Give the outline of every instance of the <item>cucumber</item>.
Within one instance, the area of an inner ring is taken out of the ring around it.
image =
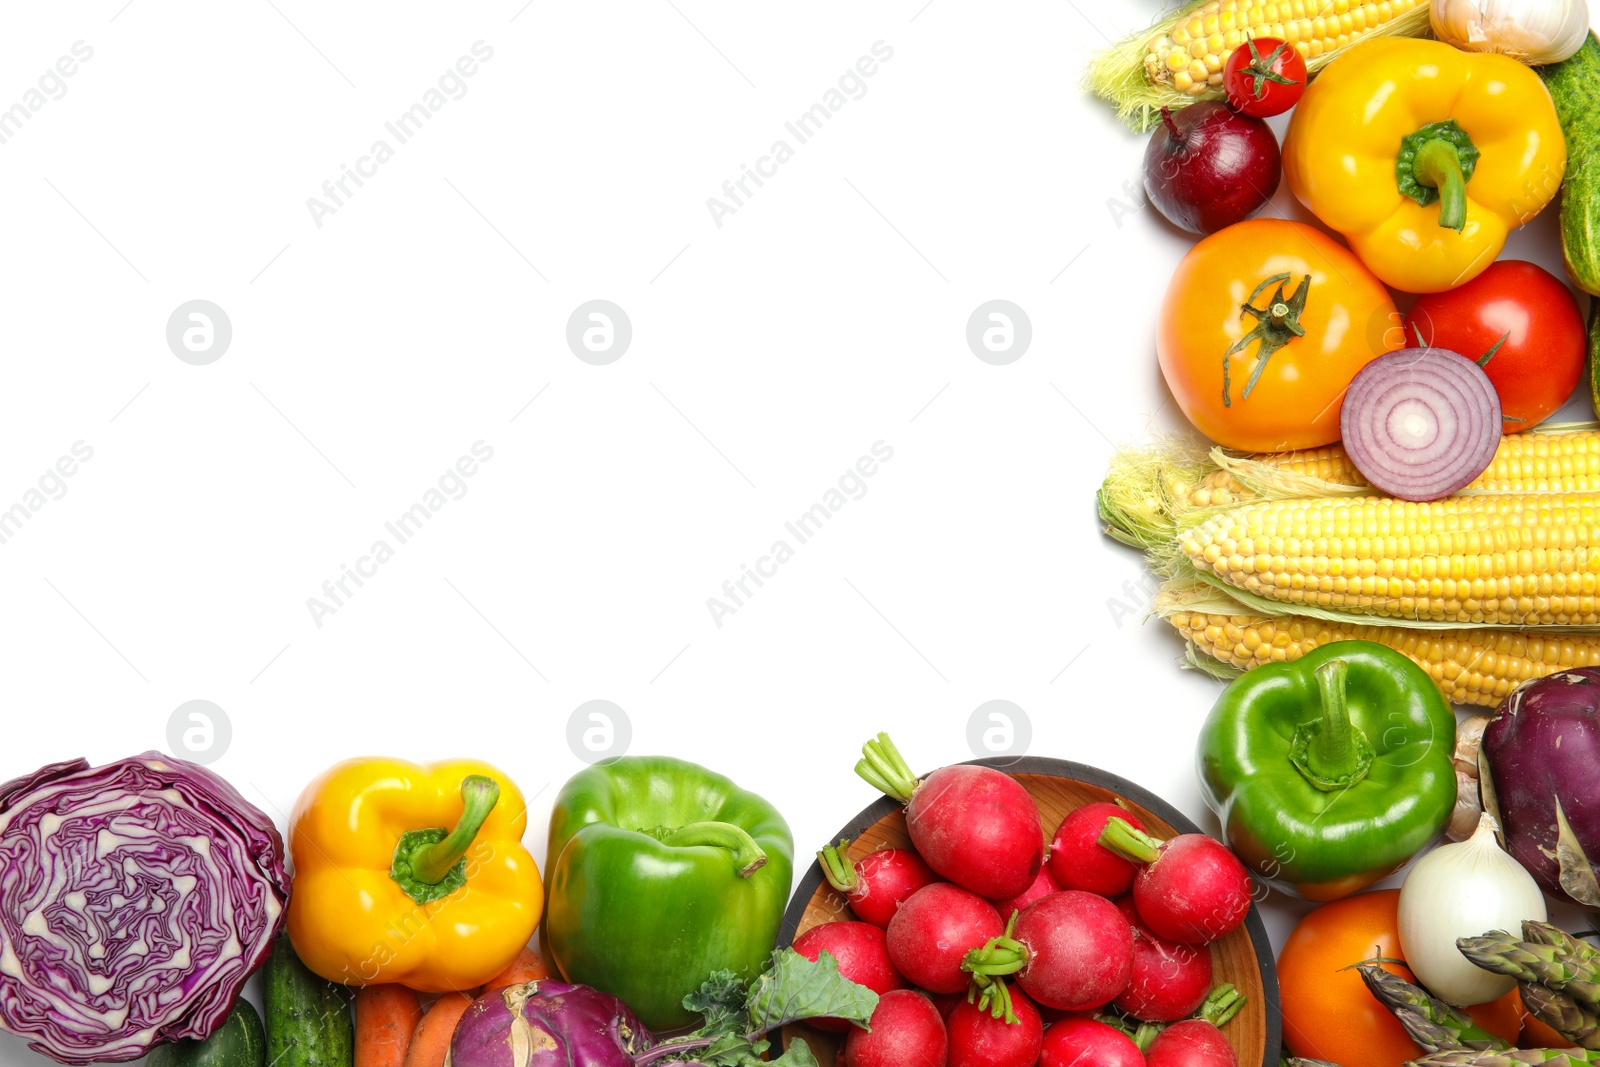
[[[1591,396],[1596,412],[1600,414],[1600,297],[1591,297],[1590,317],[1588,331],[1588,351],[1590,374]]]
[[[297,957],[286,934],[279,937],[265,968],[266,1051],[268,1063],[275,1067],[352,1067],[354,1044],[352,1016],[345,989],[312,973]]]
[[[241,997],[235,1004],[221,1028],[204,1040],[183,1040],[154,1048],[145,1061],[145,1067],[264,1067],[266,1061],[263,1025],[255,1009]]]
[[[1592,31],[1579,51],[1563,62],[1537,68],[1553,99],[1567,144],[1568,164],[1562,191],[1560,222],[1566,266],[1574,285],[1592,295],[1600,296],[1600,42]]]

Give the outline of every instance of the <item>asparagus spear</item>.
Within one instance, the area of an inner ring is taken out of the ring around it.
[[[1600,1049],[1600,1019],[1593,1010],[1582,1007],[1568,995],[1539,984],[1524,981],[1519,984],[1524,1006],[1533,1016],[1559,1032],[1577,1045],[1586,1049]]]
[[[1375,998],[1392,1012],[1420,1048],[1429,1053],[1451,1050],[1502,1050],[1509,1047],[1508,1043],[1477,1026],[1467,1014],[1431,996],[1425,991],[1373,963],[1363,963],[1356,968]]]
[[[1448,1051],[1436,1053],[1408,1062],[1407,1067],[1521,1067],[1525,1065],[1543,1065],[1547,1067],[1575,1067],[1600,1062],[1589,1053],[1580,1050],[1534,1049],[1511,1049],[1494,1051]]]
[[[1600,949],[1589,943],[1549,923],[1526,920],[1522,924],[1523,937],[1525,941],[1544,945],[1562,950],[1564,954],[1580,961],[1600,961]]]
[[[1542,984],[1557,992],[1564,992],[1580,1006],[1590,1010],[1600,1010],[1600,956],[1590,959],[1547,944],[1531,941],[1519,941],[1511,935],[1498,931],[1484,936],[1457,939],[1458,948],[1470,960],[1482,968],[1529,982]]]

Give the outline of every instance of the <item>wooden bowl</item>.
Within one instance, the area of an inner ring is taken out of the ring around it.
[[[1081,764],[1046,757],[979,759],[970,762],[1002,770],[1016,778],[1036,801],[1050,835],[1067,813],[1091,802],[1121,802],[1140,817],[1147,831],[1162,838],[1201,831],[1179,811],[1156,795],[1115,775]],[[1271,946],[1257,907],[1252,906],[1244,926],[1211,946],[1215,984],[1230,982],[1248,998],[1242,1011],[1223,1028],[1243,1067],[1278,1067],[1281,1030],[1277,980]],[[800,934],[820,923],[851,918],[845,898],[826,883],[819,864],[813,862],[788,907],[778,936],[778,948],[788,947]],[[902,806],[886,796],[866,808],[832,838],[850,838],[848,854],[852,862],[882,848],[910,846]],[[832,1064],[842,1042],[840,1036],[795,1023],[783,1031],[783,1048],[797,1037],[804,1037],[821,1064]]]

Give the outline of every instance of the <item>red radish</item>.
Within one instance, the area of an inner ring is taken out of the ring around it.
[[[1112,818],[1101,835],[1101,844],[1142,866],[1133,883],[1133,900],[1146,927],[1166,940],[1202,945],[1226,936],[1243,924],[1251,905],[1251,882],[1245,867],[1224,844],[1204,834],[1185,834],[1162,842],[1139,831],[1122,818]]]
[[[887,928],[887,949],[894,966],[908,981],[932,993],[955,993],[967,989],[970,977],[961,967],[968,952],[979,948],[1002,933],[1005,927],[992,905],[977,895],[950,883],[935,883],[919,890],[901,904]]]
[[[1008,991],[995,977],[1014,973],[1023,990],[1041,1004],[1063,1010],[1081,1010],[1105,1005],[1127,989],[1133,966],[1132,932],[1128,921],[1112,902],[1091,893],[1067,890],[1040,899],[1009,922],[1003,935],[968,954],[963,965],[983,992],[980,1005],[996,999],[1003,1006]]]
[[[879,927],[886,927],[899,905],[915,891],[940,879],[912,849],[890,848],[877,850],[851,865],[846,855],[849,839],[841,839],[837,846],[828,846],[818,853],[818,859],[825,877],[831,887],[845,896],[857,918]]]
[[[886,733],[863,746],[863,758],[856,766],[856,773],[881,791],[905,803],[908,832],[917,851],[936,873],[987,899],[1002,900],[1021,894],[1033,883],[1044,860],[1044,842],[1040,813],[1033,799],[1016,780],[998,770],[970,764],[947,766],[918,781]]]
[[[1238,1067],[1237,1057],[1231,1045],[1215,1025],[1205,1019],[1194,1019],[1176,1023],[1162,1030],[1150,1044],[1145,1053],[1145,1063],[1150,1067]]]
[[[826,951],[834,957],[843,976],[881,995],[892,990],[905,988],[907,983],[895,969],[889,958],[884,931],[868,923],[849,921],[835,921],[814,926],[795,940],[793,946],[796,952],[814,962],[822,951]],[[811,1020],[810,1024],[824,1031],[843,1032],[849,1024],[842,1020],[824,1018]]]
[[[1044,1033],[1038,1067],[1145,1067],[1145,1058],[1133,1040],[1120,1031],[1106,1024],[1089,1019],[1070,1018],[1055,1023]]]
[[[994,901],[994,906],[1003,919],[1008,918],[1014,912],[1021,911],[1037,900],[1061,889],[1048,864],[1041,867],[1038,875],[1032,884],[1019,895],[1005,900]]]
[[[937,1010],[927,997],[914,990],[895,990],[882,995],[870,1021],[870,1031],[853,1028],[846,1039],[844,1057],[845,1067],[946,1067],[948,1044],[946,1030]]]
[[[1129,987],[1114,1002],[1118,1010],[1141,1021],[1170,1022],[1191,1016],[1206,999],[1212,980],[1212,962],[1209,948],[1170,941],[1153,933],[1143,923],[1130,897],[1124,897],[1115,902],[1130,923],[1133,935],[1133,972]]]
[[[1038,1011],[1024,994],[1012,991],[1009,999],[1016,1022],[1008,1022],[974,1003],[960,1002],[946,1020],[949,1043],[948,1067],[1036,1067],[1042,1043],[1043,1025]]]
[[[1079,807],[1065,817],[1055,833],[1050,852],[1049,867],[1061,888],[1082,890],[1113,898],[1129,891],[1137,871],[1137,866],[1100,844],[1099,838],[1107,822],[1114,817],[1122,818],[1139,831],[1145,829],[1138,816],[1114,803],[1098,802]]]

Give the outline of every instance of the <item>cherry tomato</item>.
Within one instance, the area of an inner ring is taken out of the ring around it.
[[[1256,117],[1266,117],[1285,113],[1297,103],[1305,88],[1307,77],[1305,60],[1295,46],[1276,38],[1260,37],[1248,39],[1230,54],[1224,68],[1224,87],[1228,103],[1243,114]]]
[[[1585,324],[1571,289],[1551,273],[1531,262],[1508,260],[1493,263],[1474,279],[1452,290],[1420,296],[1404,319],[1406,341],[1446,348],[1476,361],[1498,343],[1499,347],[1484,368],[1499,395],[1506,420],[1503,431],[1511,433],[1529,429],[1558,410],[1571,395],[1582,374],[1586,345]]]
[[[1398,313],[1387,291],[1348,249],[1312,226],[1281,219],[1256,218],[1227,227],[1197,243],[1175,269],[1158,316],[1156,341],[1160,367],[1177,403],[1196,428],[1220,446],[1249,451],[1276,451],[1317,447],[1339,440],[1341,399],[1353,376],[1373,358],[1403,346],[1397,329]]]

